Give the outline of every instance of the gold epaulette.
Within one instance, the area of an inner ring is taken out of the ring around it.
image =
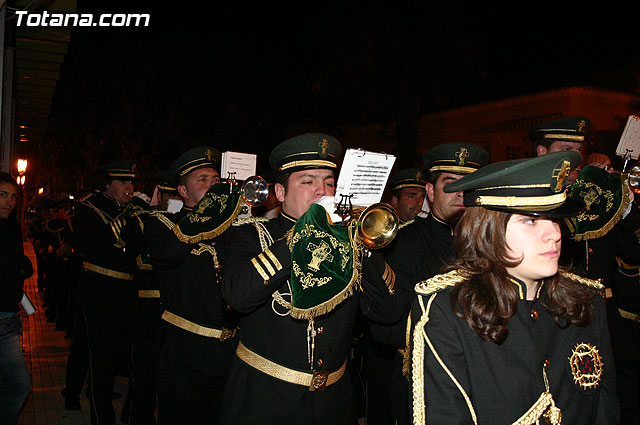
[[[586,286],[597,291],[601,292],[605,292],[605,287],[603,284],[596,280],[585,278],[569,272],[564,271],[560,271],[560,275],[564,278],[568,279]]]
[[[269,218],[265,217],[256,217],[250,216],[252,217],[248,217],[240,219],[236,219],[232,224],[232,226],[241,226],[247,224],[252,224],[258,222],[266,222],[270,220]]]
[[[460,270],[452,270],[452,271],[434,276],[426,280],[420,282],[415,285],[415,290],[418,295],[428,295],[434,293],[463,282],[469,278],[469,275]]]
[[[172,228],[176,225],[175,224],[172,220],[168,218],[169,215],[173,215],[174,213],[169,212],[161,210],[156,210],[152,211],[149,211],[148,215],[152,217],[155,217],[170,229],[174,229]]]

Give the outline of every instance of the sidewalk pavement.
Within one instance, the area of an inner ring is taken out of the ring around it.
[[[60,393],[65,385],[66,363],[71,340],[65,337],[65,331],[55,331],[55,323],[47,323],[40,293],[37,288],[37,266],[32,244],[28,241],[24,242],[25,253],[31,260],[34,270],[33,276],[25,281],[24,290],[38,311],[28,317],[22,310],[23,330],[22,345],[26,363],[31,375],[31,391],[24,405],[18,420],[18,425],[80,425],[89,424],[89,401],[84,395],[84,390],[80,399],[81,411],[69,411],[64,409],[64,399]],[[127,380],[118,376],[114,383],[114,391],[119,392],[122,396],[113,402],[117,417],[115,425],[121,425],[119,418],[127,391]]]

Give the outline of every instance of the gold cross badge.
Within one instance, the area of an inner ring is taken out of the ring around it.
[[[569,161],[564,160],[560,169],[556,168],[553,171],[552,177],[557,179],[557,183],[555,188],[555,192],[560,192],[563,188],[564,181],[569,174],[571,165]]]
[[[469,156],[469,152],[467,148],[463,147],[461,147],[460,151],[455,154],[456,156],[459,160],[459,165],[465,165],[465,163],[467,159]]]
[[[323,140],[319,142],[319,146],[321,149],[321,154],[322,156],[326,156],[328,151],[329,143],[327,139],[323,139]]]

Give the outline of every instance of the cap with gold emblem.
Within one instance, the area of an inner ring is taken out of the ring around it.
[[[169,170],[169,174],[172,184],[177,185],[182,177],[195,170],[206,167],[215,168],[220,161],[221,157],[220,151],[210,146],[198,146],[188,150],[178,157],[171,166]]]
[[[136,180],[136,167],[135,163],[131,160],[122,160],[102,165],[99,169],[100,172],[104,173],[107,177],[122,180]]]
[[[399,171],[390,177],[388,185],[389,188],[392,192],[406,188],[412,187],[424,189],[427,182],[425,175],[422,170],[415,168],[410,168]]]
[[[533,158],[506,161],[494,163],[445,186],[443,190],[448,193],[464,191],[464,205],[468,207],[481,206],[488,209],[554,218],[567,217],[578,214],[584,207],[584,202],[567,196],[564,182],[569,173],[581,163],[581,157],[579,153],[571,151],[561,151]]]
[[[336,169],[339,156],[342,148],[340,142],[335,138],[329,135],[321,133],[305,133],[286,140],[275,147],[271,153],[269,160],[269,164],[274,172],[291,172],[306,169]]]
[[[585,141],[586,130],[591,124],[589,119],[584,116],[578,116],[574,117],[567,117],[543,123],[530,128],[529,130],[534,142],[553,141],[564,141],[582,143]]]
[[[486,165],[489,161],[489,155],[486,150],[479,146],[471,143],[461,142],[452,142],[439,145],[431,149],[424,155],[423,159],[426,170],[430,173],[440,171],[458,174],[468,174],[473,172]]]

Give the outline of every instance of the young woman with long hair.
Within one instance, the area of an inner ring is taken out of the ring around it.
[[[545,420],[553,424],[617,424],[619,412],[615,390],[615,374],[608,333],[602,285],[559,269],[561,242],[560,219],[578,213],[585,205],[567,196],[563,183],[570,171],[580,163],[580,156],[573,152],[559,152],[536,158],[494,163],[446,187],[445,191],[464,191],[464,203],[468,208],[455,229],[456,260],[443,273],[416,285],[417,299],[413,309],[412,359],[414,424],[536,424]]]

